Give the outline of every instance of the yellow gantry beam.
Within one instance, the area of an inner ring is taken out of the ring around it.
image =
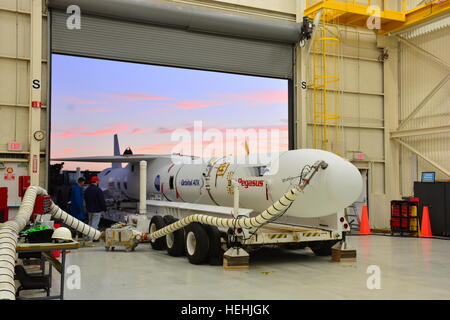
[[[305,10],[304,15],[313,18],[319,10],[323,10],[322,22],[338,21],[338,24],[365,27],[368,18],[376,15],[380,18],[381,28],[378,32],[380,34],[386,34],[398,31],[444,14],[450,12],[450,0],[436,0],[420,6],[406,12],[406,1],[402,0],[402,11],[383,10],[386,6],[386,0],[376,1],[367,0],[365,4],[360,4],[355,1],[350,3],[336,0],[323,0],[311,5]],[[371,5],[380,5],[380,11],[376,12],[371,8]],[[307,4],[311,4],[313,1],[307,1]]]
[[[378,32],[381,34],[386,34],[396,32],[411,26],[424,22],[428,20],[450,12],[450,0],[436,0],[424,5],[418,7],[406,12],[406,21],[400,24],[393,22],[388,23],[382,27],[382,29]]]
[[[353,20],[357,16],[365,17],[367,18],[373,15],[373,11],[370,7],[370,5],[366,5],[355,3],[349,3],[336,0],[323,0],[309,7],[305,10],[304,15],[312,17],[316,14],[315,13],[322,9],[326,9],[338,11],[340,13],[331,14],[328,20],[333,20],[340,16],[345,16]],[[396,11],[388,10],[380,11],[380,18],[383,20],[403,22],[405,21],[405,13]],[[370,1],[367,3],[370,4]]]

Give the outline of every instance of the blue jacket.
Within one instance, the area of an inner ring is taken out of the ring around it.
[[[90,184],[84,193],[84,197],[86,205],[87,211],[91,213],[106,211],[106,205],[103,192],[100,188],[93,184]]]
[[[84,208],[83,203],[83,190],[78,184],[74,184],[71,188],[71,215],[80,220],[84,220],[85,218]]]

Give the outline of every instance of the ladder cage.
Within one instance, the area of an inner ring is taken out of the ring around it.
[[[319,25],[312,40],[312,48],[308,69],[310,70],[309,87],[310,91],[308,103],[312,105],[313,139],[313,148],[333,152],[339,155],[343,155],[343,137],[341,107],[343,95],[341,86],[342,80],[342,60],[343,58],[340,37],[340,27],[337,21],[330,22],[326,22],[328,14],[324,12]]]

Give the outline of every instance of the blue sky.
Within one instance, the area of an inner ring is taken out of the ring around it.
[[[162,153],[171,153],[174,143],[170,134],[177,129],[192,130],[195,121],[202,121],[203,130],[214,128],[223,131],[233,128],[279,130],[281,135],[279,149],[287,150],[288,88],[287,80],[274,79],[214,72],[148,65],[61,55],[52,55],[52,136],[51,147],[52,157],[88,156],[93,155],[112,155],[112,134],[118,133],[122,151],[125,146],[130,146],[137,153],[157,154]],[[79,165],[83,169],[103,169],[105,164],[73,164],[65,163],[65,169],[72,169]]]

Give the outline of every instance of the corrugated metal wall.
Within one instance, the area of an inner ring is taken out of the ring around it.
[[[1,119],[0,134],[0,162],[4,163],[7,168],[9,164],[23,168],[27,168],[30,141],[29,124],[30,92],[31,83],[30,78],[31,32],[30,24],[31,20],[31,0],[1,0],[0,5],[0,115]],[[47,39],[47,17],[45,13],[43,17],[42,54],[42,98],[41,129],[46,131],[47,125],[47,91],[48,87],[47,70]],[[40,175],[40,184],[45,185],[45,158],[46,144],[45,140],[40,145],[41,150]],[[7,142],[20,141],[23,145],[22,152],[7,152]],[[10,197],[13,204],[17,195],[11,192]],[[21,170],[16,176],[24,174]],[[0,170],[0,175],[4,176],[1,168]],[[13,160],[18,157],[23,157],[19,160]]]
[[[400,63],[400,120],[404,120],[430,92],[450,71],[435,61],[404,44],[401,44]],[[440,89],[422,109],[407,123],[403,129],[414,129],[450,125],[450,80]],[[443,133],[403,138],[401,139],[446,169],[450,171],[450,133]],[[450,65],[450,28],[446,27],[420,36],[409,39],[409,41],[438,57]],[[402,172],[403,182],[403,194],[412,194],[412,182],[415,177],[411,172],[411,168],[414,164],[415,159],[407,149],[402,148],[402,158],[403,168]],[[436,171],[438,179],[450,179],[428,163],[419,158],[418,163],[419,179],[421,171]]]

